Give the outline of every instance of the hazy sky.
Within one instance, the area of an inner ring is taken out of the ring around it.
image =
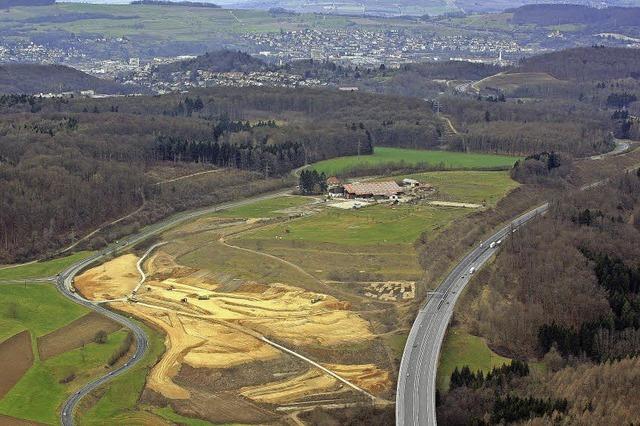
[[[105,4],[128,4],[132,1],[130,0],[78,0],[55,0],[59,3],[65,2],[80,3]],[[246,2],[243,0],[190,0],[193,1],[207,3],[213,3],[221,5],[237,4]],[[175,1],[181,1],[179,0],[172,0]]]

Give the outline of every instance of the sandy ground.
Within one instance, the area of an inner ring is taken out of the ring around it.
[[[349,310],[349,304],[338,300],[328,295],[323,295],[281,284],[276,284],[266,287],[265,291],[260,293],[239,291],[231,293],[223,293],[184,283],[178,279],[168,279],[158,283],[148,282],[153,291],[139,293],[141,301],[168,306],[175,306],[180,303],[187,309],[214,317],[220,320],[235,322],[264,335],[287,341],[294,345],[335,345],[352,343],[372,339],[373,335],[368,322]],[[209,297],[202,301],[197,297]]]
[[[147,380],[147,388],[169,399],[184,405],[198,390],[181,381],[178,385],[174,380],[183,365],[212,372],[278,359],[284,355],[281,350],[259,339],[263,335],[289,348],[348,345],[375,340],[370,323],[351,310],[350,304],[325,294],[320,294],[283,284],[246,283],[235,288],[235,291],[222,291],[223,285],[213,282],[209,274],[179,265],[171,255],[159,249],[144,265],[149,277],[136,296],[136,303],[116,302],[114,306],[162,329],[165,333],[166,352],[152,369]],[[305,373],[259,385],[236,389],[238,397],[264,404],[277,404],[314,396],[320,398],[330,394],[344,395],[352,391],[337,379],[311,366]],[[136,257],[128,255],[113,260],[103,268],[94,268],[76,280],[81,291],[104,297],[107,293],[112,296],[130,288],[128,284],[115,285],[122,277],[127,278],[129,269],[135,271]],[[370,364],[360,365],[331,365],[359,386],[375,392],[386,390],[390,382],[388,373]]]
[[[248,387],[241,389],[241,395],[258,402],[273,404],[288,404],[299,401],[309,396],[328,395],[338,392],[352,390],[339,381],[316,368],[312,368],[303,374],[289,379],[257,386]],[[372,364],[360,365],[350,365],[329,364],[325,366],[353,383],[366,390],[376,392],[385,390],[389,383],[389,374]]]
[[[358,386],[372,393],[382,392],[386,390],[390,383],[389,371],[382,370],[373,364],[355,365],[331,364],[323,365],[341,376],[349,380]]]
[[[147,386],[151,389],[170,399],[188,399],[190,395],[189,391],[175,384],[172,380],[178,372],[182,358],[188,350],[203,344],[204,340],[186,333],[178,316],[175,312],[159,311],[138,305],[119,305],[118,308],[124,311],[132,313],[146,321],[159,327],[166,333],[165,342],[166,350],[159,362],[153,367],[147,379]]]
[[[240,390],[241,395],[254,401],[272,404],[282,404],[295,402],[310,395],[322,392],[336,391],[343,384],[338,385],[339,382],[334,378],[324,373],[317,368],[313,368],[303,374],[290,379],[261,385],[244,388]]]
[[[140,258],[132,254],[126,254],[107,262],[102,265],[92,268],[75,278],[74,287],[85,297],[90,300],[107,300],[125,297],[130,294],[139,281],[140,277],[135,265]]]

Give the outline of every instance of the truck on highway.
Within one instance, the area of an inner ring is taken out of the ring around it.
[[[496,244],[496,242],[491,242],[489,247],[492,249],[495,248]]]

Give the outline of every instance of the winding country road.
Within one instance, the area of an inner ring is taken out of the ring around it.
[[[72,426],[74,422],[74,412],[81,399],[105,383],[129,370],[142,359],[148,349],[148,339],[142,328],[135,322],[124,316],[109,310],[97,303],[84,298],[73,289],[73,281],[75,276],[90,266],[106,259],[108,255],[117,249],[122,250],[130,247],[181,223],[209,214],[226,209],[238,207],[259,201],[278,197],[288,194],[291,190],[282,190],[257,196],[183,213],[179,213],[164,220],[145,227],[140,233],[127,237],[116,244],[112,244],[108,248],[72,265],[59,275],[57,281],[57,288],[65,296],[71,300],[103,315],[117,322],[132,331],[135,339],[136,348],[134,354],[123,365],[86,385],[73,394],[63,405],[60,415],[60,421],[63,426]]]

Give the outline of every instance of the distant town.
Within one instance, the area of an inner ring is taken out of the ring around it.
[[[339,65],[364,68],[378,67],[382,64],[390,68],[398,68],[402,63],[456,59],[492,63],[499,61],[506,64],[520,57],[536,53],[535,49],[521,46],[516,41],[487,36],[446,35],[398,29],[375,31],[364,29],[333,29],[327,30],[305,29],[272,33],[247,33],[242,36],[246,51],[267,62],[277,65],[303,59],[328,60]],[[185,90],[194,87],[227,86],[266,86],[289,87],[320,86],[328,83],[319,80],[289,73],[267,71],[244,73],[232,72],[216,73],[205,70],[175,72],[168,78],[158,78],[154,71],[158,65],[194,58],[186,55],[162,57],[114,57],[107,59],[94,58],[84,53],[86,45],[97,44],[109,46],[118,51],[117,47],[131,42],[125,38],[109,38],[101,37],[93,39],[77,39],[63,47],[51,47],[33,42],[0,41],[0,62],[56,63],[72,66],[97,77],[113,79],[125,84],[147,88],[157,93]]]

